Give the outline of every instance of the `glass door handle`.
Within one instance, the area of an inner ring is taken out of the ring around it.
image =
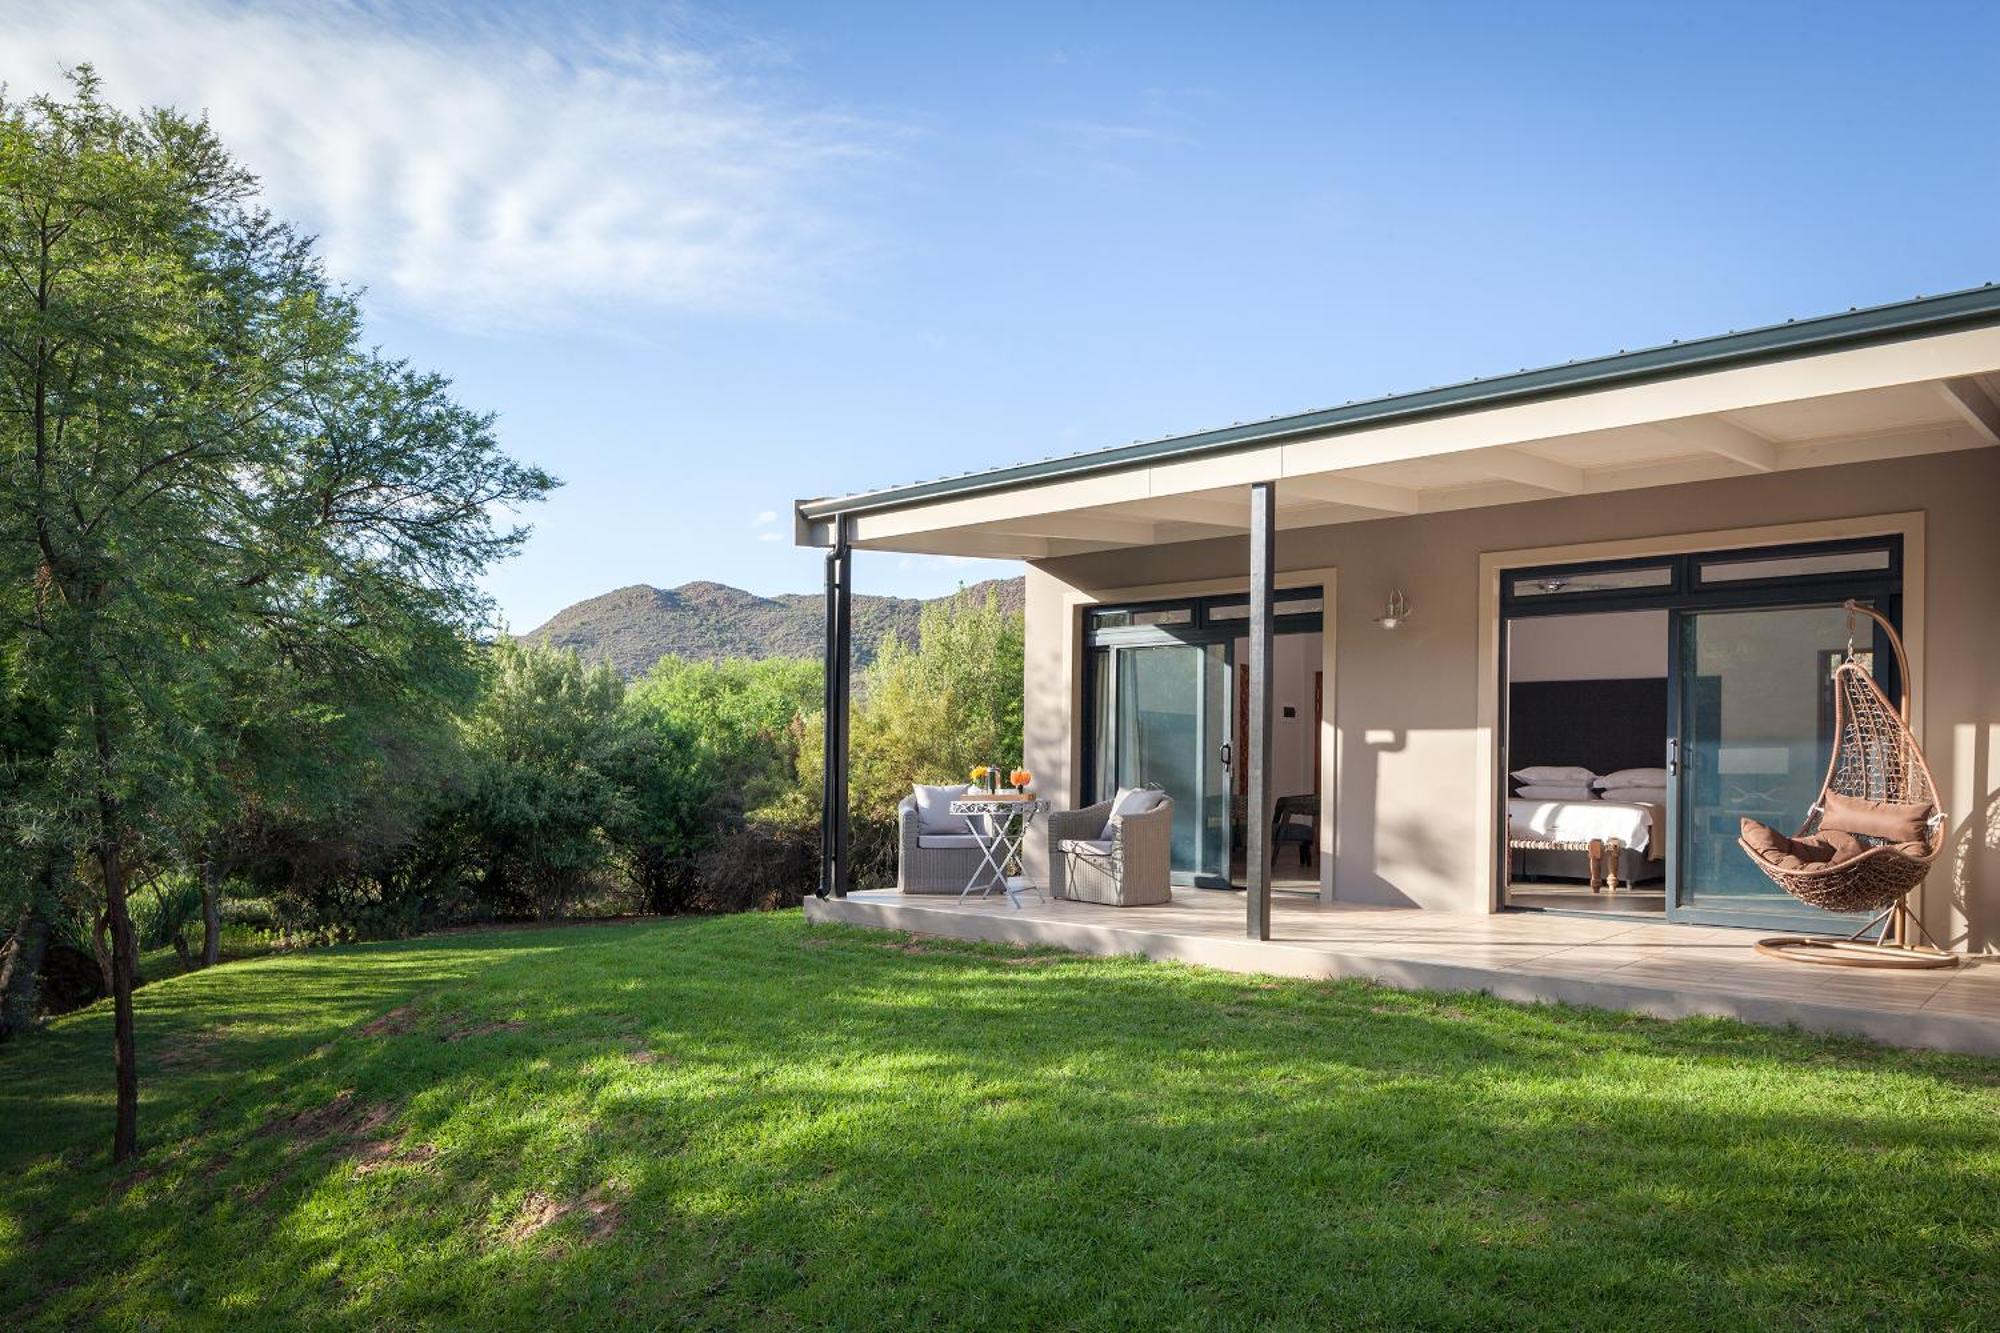
[[[1678,738],[1669,738],[1667,745],[1667,772],[1670,779],[1678,776],[1679,758],[1679,745]]]
[[[1232,748],[1230,742],[1224,741],[1220,747],[1220,760],[1222,767],[1226,770],[1232,767]]]

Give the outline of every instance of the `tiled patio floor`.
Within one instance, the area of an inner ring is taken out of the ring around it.
[[[1323,904],[1304,895],[1274,894],[1272,941],[1246,940],[1242,895],[1179,889],[1171,905],[1121,909],[1074,902],[1039,903],[1030,895],[1018,910],[997,896],[985,901],[869,892],[805,904],[808,919],[989,941],[1047,945],[1093,954],[1138,954],[1241,971],[1308,977],[1361,977],[1411,989],[1483,991],[1519,1001],[1557,1001],[1673,1017],[1706,1014],[1864,1037],[1891,1044],[2000,1055],[2000,961],[1969,963],[1951,971],[1893,972],[1803,965],[1757,955],[1752,931],[1517,912],[1489,915]]]

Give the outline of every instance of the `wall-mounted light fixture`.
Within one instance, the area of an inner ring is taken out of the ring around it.
[[[1400,628],[1409,620],[1411,613],[1409,605],[1402,591],[1398,588],[1390,594],[1384,614],[1375,618],[1374,623],[1387,630],[1394,630]]]

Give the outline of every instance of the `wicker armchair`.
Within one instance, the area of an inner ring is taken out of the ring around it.
[[[1076,811],[1051,815],[1048,822],[1050,857],[1051,896],[1115,906],[1153,905],[1171,902],[1170,874],[1173,802],[1165,798],[1153,810],[1110,820],[1109,837],[1103,837],[1112,804],[1108,801]]]
[[[904,894],[959,895],[983,863],[983,855],[970,835],[941,839],[936,835],[922,836],[914,796],[903,798],[898,807],[899,845],[897,887]],[[939,846],[942,840],[950,845]]]

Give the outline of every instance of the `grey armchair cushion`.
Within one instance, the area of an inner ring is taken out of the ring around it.
[[[1091,855],[1108,856],[1113,852],[1114,840],[1109,838],[1101,839],[1065,839],[1060,844],[1060,850],[1066,852],[1077,852]]]
[[[934,786],[914,784],[912,795],[920,822],[920,832],[927,835],[963,835],[969,833],[969,824],[964,816],[952,814],[949,809],[950,802],[965,798],[966,790],[962,785],[948,785]]]
[[[1109,803],[1104,826],[1099,836],[1107,839],[1113,836],[1112,820],[1123,816],[1141,814],[1156,808],[1168,799],[1165,792],[1156,788],[1143,787],[1139,788],[1120,788]]]
[[[935,834],[919,833],[917,840],[918,848],[926,850],[979,850],[978,840],[972,834]]]

